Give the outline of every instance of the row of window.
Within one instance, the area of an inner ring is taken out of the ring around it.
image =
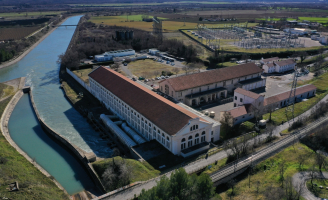
[[[101,85],[94,81],[95,80],[90,79],[90,83],[91,89],[95,90],[100,96],[101,99],[111,108],[124,119],[126,119],[129,124],[140,133],[142,133],[148,140],[156,139],[161,143],[168,148],[170,148],[170,139],[167,135],[165,140],[165,135],[162,131],[162,135],[160,130],[149,122],[146,118],[141,117],[141,121],[140,119],[140,115],[126,104],[122,101],[117,98],[113,95],[107,90],[104,89]],[[154,131],[153,132],[153,134],[151,128],[153,127]],[[158,135],[156,138],[156,131]]]
[[[201,135],[201,137],[199,137],[199,133],[198,132],[195,136],[195,139],[193,139],[193,136],[189,136],[187,142],[185,138],[184,137],[181,141],[181,150],[185,149],[186,147],[186,143],[188,144],[187,148],[189,148],[190,147],[198,144],[201,142],[205,142],[206,138],[206,134],[204,130]],[[200,140],[200,142],[198,141]]]
[[[240,77],[242,78],[238,78],[238,82],[242,81],[247,79],[247,77]],[[261,75],[259,74],[254,74],[256,75],[251,75],[251,78],[255,78]],[[226,86],[226,82],[228,81],[223,81],[223,87]],[[218,85],[216,82],[215,86],[214,90],[215,89],[219,86]],[[199,93],[202,92],[202,90],[200,86],[198,93],[199,91]],[[234,82],[233,78],[230,82],[232,85]],[[194,91],[193,90],[195,89],[191,89],[191,93],[192,95]],[[210,86],[207,86],[207,90],[210,90]],[[182,96],[182,92],[180,95]]]

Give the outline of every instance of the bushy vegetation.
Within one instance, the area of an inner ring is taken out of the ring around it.
[[[291,184],[291,178],[296,172],[312,170],[313,165],[316,170],[318,166],[316,157],[317,153],[316,153],[305,145],[298,143],[285,149],[279,153],[254,166],[251,166],[247,172],[224,185],[219,186],[219,188],[226,188],[218,194],[223,198],[221,199],[228,199],[233,197],[233,199],[256,199],[279,200],[285,199],[292,200],[300,199],[300,195],[305,188],[300,187],[296,190]],[[233,185],[233,190],[231,186],[231,185]]]
[[[146,162],[140,162],[136,160],[132,159],[124,159],[120,157],[115,157],[113,158],[107,159],[100,161],[94,162],[93,167],[98,175],[101,179],[107,191],[110,191],[137,181],[145,181],[149,179],[153,178],[159,175],[160,171],[156,170],[150,165]]]
[[[162,176],[160,180],[155,187],[147,191],[143,189],[137,200],[172,200],[170,199],[179,200],[207,200],[211,199],[214,195],[214,189],[212,181],[207,174],[201,174],[200,176],[192,175],[188,175],[183,168],[179,168],[179,169],[173,172],[170,177]]]

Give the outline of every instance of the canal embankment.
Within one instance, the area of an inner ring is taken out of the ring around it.
[[[40,123],[43,129],[58,142],[66,147],[76,156],[83,166],[87,171],[94,182],[98,188],[101,192],[105,192],[104,186],[102,184],[99,177],[97,175],[89,161],[94,161],[96,157],[94,153],[88,153],[84,151],[59,134],[46,124],[42,118],[41,118],[38,110],[35,104],[32,91],[30,89],[29,94],[32,105],[38,120]]]
[[[63,186],[54,179],[50,177],[53,177],[44,169],[33,159],[20,148],[11,137],[10,132],[9,134],[8,124],[10,117],[16,105],[21,98],[24,94],[23,89],[26,90],[24,87],[25,83],[25,77],[20,77],[22,78],[14,79],[19,82],[16,94],[15,94],[7,105],[2,115],[0,120],[0,124],[1,130],[3,135],[10,145],[14,148],[27,160],[32,164],[43,174],[49,178],[62,190],[67,194],[68,194],[66,190],[62,187]]]
[[[53,28],[50,30],[37,41],[32,45],[18,55],[13,58],[10,60],[5,62],[0,65],[0,69],[3,68],[8,67],[18,62],[22,59],[30,52],[36,47],[46,38],[55,30],[57,29],[55,28]],[[58,25],[62,25],[66,20],[68,18],[63,18],[58,24]]]

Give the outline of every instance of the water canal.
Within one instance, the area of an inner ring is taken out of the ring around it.
[[[58,79],[59,66],[56,62],[60,54],[64,53],[75,30],[74,26],[63,27],[58,28],[53,32],[19,62],[7,68],[0,69],[0,82],[2,82],[24,76],[27,78],[27,82],[32,88],[35,103],[42,119],[53,129],[74,144],[82,149],[86,152],[93,152],[100,157],[106,157],[112,152],[106,145],[106,141],[101,139],[86,121],[71,105],[64,96],[63,92],[60,88],[59,77]],[[87,174],[74,157],[50,138],[46,134],[39,125],[28,98],[28,95],[24,95],[15,108],[9,122],[9,131],[14,141],[32,158],[33,158],[46,170],[71,194],[80,191],[93,185],[91,178],[82,174]],[[72,25],[77,24],[81,16],[75,16],[67,19],[63,24]]]

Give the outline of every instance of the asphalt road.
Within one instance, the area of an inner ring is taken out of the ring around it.
[[[317,197],[313,194],[310,192],[306,186],[306,181],[310,179],[310,177],[309,172],[299,172],[301,173],[297,173],[292,177],[292,181],[294,188],[297,190],[300,186],[304,187],[302,189],[301,196],[305,198],[307,200],[322,200],[322,199]],[[317,179],[328,179],[328,173],[326,172],[322,172],[317,174]],[[326,188],[322,189],[325,190],[325,189]]]

